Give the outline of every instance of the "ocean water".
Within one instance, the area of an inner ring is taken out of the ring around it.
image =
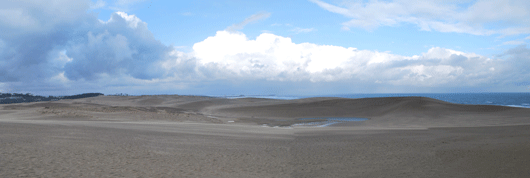
[[[246,96],[242,95],[236,96],[226,96],[226,98],[246,98],[250,97],[259,98],[280,99],[284,99],[288,100],[293,99],[297,99],[313,97],[331,97],[354,98],[362,98],[385,97],[392,97],[415,96],[427,97],[458,104],[486,105],[499,105],[504,106],[517,107],[530,108],[530,93],[403,93],[399,94],[351,94],[329,95],[322,95],[300,96],[286,96],[264,95],[258,95]]]

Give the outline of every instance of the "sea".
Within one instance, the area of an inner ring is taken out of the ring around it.
[[[427,97],[444,101],[459,104],[482,105],[496,105],[514,107],[530,108],[530,93],[381,93],[377,94],[348,94],[326,95],[316,95],[304,96],[286,95],[282,96],[272,95],[252,95],[222,96],[218,96],[216,97],[235,98],[259,98],[278,99],[287,100],[307,98],[314,97],[330,97],[353,98],[364,98],[387,97],[395,97],[416,96]]]

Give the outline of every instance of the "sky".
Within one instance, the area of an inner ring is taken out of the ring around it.
[[[472,92],[530,92],[530,1],[518,0],[416,1],[406,0],[304,0],[280,1],[207,0],[187,1],[139,0],[5,0],[0,2],[0,92],[29,93],[41,95],[67,95],[94,92],[107,94],[124,93],[135,95],[166,94],[203,95],[322,95],[364,93],[449,93]]]

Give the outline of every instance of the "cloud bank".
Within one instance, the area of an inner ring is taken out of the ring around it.
[[[36,86],[45,86],[51,90],[59,89],[70,82],[74,83],[82,81],[86,84],[100,79],[105,80],[109,78],[129,77],[134,79],[147,80],[164,77],[165,71],[161,70],[160,62],[166,60],[173,49],[171,46],[166,46],[154,38],[152,33],[147,29],[147,24],[135,16],[120,12],[113,13],[108,21],[100,21],[92,14],[85,12],[95,4],[90,1],[9,1],[0,8],[0,28],[3,33],[0,34],[0,82],[9,89],[2,90],[23,90],[27,88],[39,88]],[[105,86],[104,81],[100,86]]]
[[[307,80],[313,82],[324,82],[354,79],[375,83],[389,83],[395,85],[417,86],[464,85],[481,84],[490,81],[479,80],[495,76],[502,61],[489,58],[471,53],[466,53],[453,50],[435,47],[420,55],[410,56],[402,56],[389,53],[328,45],[318,45],[310,43],[293,43],[290,38],[264,33],[260,35],[254,40],[248,39],[244,34],[225,31],[218,31],[216,35],[197,43],[193,47],[193,55],[201,67],[208,68],[208,71],[218,71],[207,77],[211,78],[228,79],[232,78],[251,79],[260,79],[278,81],[300,81]]]
[[[214,35],[194,44],[192,52],[180,52],[177,48],[163,44],[152,35],[144,21],[132,14],[115,11],[107,21],[102,21],[86,11],[95,5],[90,1],[66,1],[10,1],[0,8],[0,30],[6,33],[0,33],[0,92],[30,92],[40,94],[73,94],[85,92],[103,92],[108,94],[122,92],[137,94],[170,93],[207,94],[245,94],[253,92],[296,94],[310,92],[318,94],[389,91],[409,91],[414,90],[428,92],[440,88],[452,91],[465,91],[469,88],[484,88],[488,91],[519,91],[529,83],[530,73],[525,66],[529,66],[530,49],[522,45],[494,57],[487,57],[471,53],[435,47],[415,56],[405,56],[384,52],[365,50],[348,47],[307,43],[295,43],[289,38],[265,32],[251,40],[244,34],[233,29],[219,31]],[[266,13],[247,18],[240,26],[270,16]],[[349,10],[328,6],[335,11],[345,13]],[[376,90],[381,87],[392,88],[388,90]],[[520,85],[519,89],[509,88]],[[43,3],[49,5],[45,9]]]

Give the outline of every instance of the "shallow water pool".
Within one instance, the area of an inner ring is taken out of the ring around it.
[[[345,122],[356,121],[363,121],[368,120],[367,118],[363,118],[349,117],[322,117],[318,118],[300,118],[297,120],[320,120],[324,119],[328,121],[341,121]]]
[[[292,126],[305,126],[320,127],[324,127],[338,123],[349,122],[354,122],[370,120],[368,118],[364,118],[348,117],[321,117],[319,118],[300,118],[297,120],[326,120],[324,121],[310,122],[293,124]]]

